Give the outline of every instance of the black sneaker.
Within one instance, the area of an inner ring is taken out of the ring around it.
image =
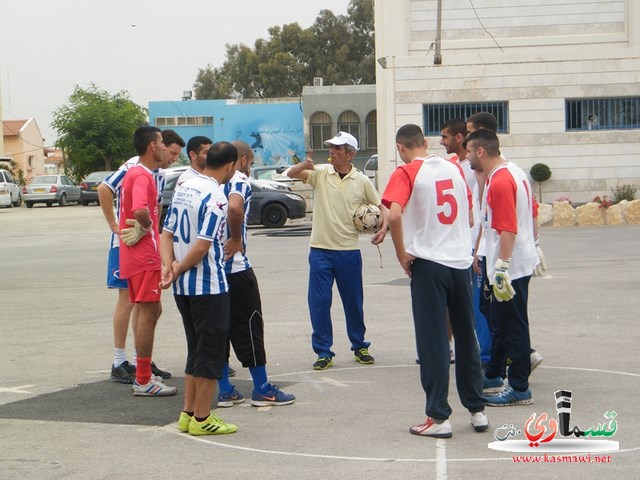
[[[313,365],[313,369],[316,370],[325,370],[329,368],[333,365],[332,359],[329,357],[319,357],[315,363]]]
[[[151,370],[153,375],[159,377],[163,379],[168,379],[172,377],[172,375],[170,372],[161,370],[156,366],[154,362],[151,362]]]
[[[236,370],[232,369],[234,368],[229,367],[229,368],[228,376],[230,377],[234,377],[236,374]]]
[[[124,361],[120,366],[116,367],[112,365],[110,377],[111,381],[127,384],[131,384],[135,381],[136,375],[136,368],[127,361]]]
[[[375,362],[374,357],[372,357],[369,353],[367,348],[361,348],[359,349],[354,351],[355,360],[362,364],[374,364]]]

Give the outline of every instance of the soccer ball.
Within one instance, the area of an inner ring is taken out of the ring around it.
[[[382,222],[382,214],[380,210],[376,205],[370,204],[365,204],[359,206],[355,211],[353,218],[354,225],[359,232],[364,233],[375,233],[381,228]]]

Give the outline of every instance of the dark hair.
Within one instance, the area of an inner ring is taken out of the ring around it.
[[[466,123],[463,119],[459,118],[453,118],[455,119],[450,119],[443,123],[440,129],[442,131],[447,130],[454,136],[458,134],[462,134],[464,138],[467,134],[467,130]]]
[[[254,153],[249,144],[245,142],[240,140],[235,141],[231,143],[238,149],[238,157],[243,157],[241,156],[245,155],[248,157],[253,157]]]
[[[231,143],[224,141],[213,143],[208,152],[206,159],[206,167],[217,169],[222,167],[228,163],[236,163],[238,156],[238,149]]]
[[[209,145],[214,144],[212,140],[205,136],[194,136],[188,141],[186,150],[188,155],[192,151],[197,154],[200,149],[201,145]]]
[[[156,127],[146,125],[138,128],[134,133],[134,140],[133,138],[134,147],[138,155],[144,155],[146,152],[149,144],[155,142],[158,133],[162,132]]]
[[[472,115],[467,119],[467,123],[472,123],[476,129],[487,129],[493,132],[497,132],[497,127],[498,125],[496,117],[492,114],[488,112],[479,112]]]
[[[475,147],[481,147],[491,156],[497,156],[500,154],[499,149],[499,140],[495,132],[488,129],[479,129],[469,134],[465,139],[462,147],[467,148],[468,143],[473,142]]]
[[[167,147],[173,144],[178,144],[181,148],[185,148],[185,142],[175,131],[170,129],[167,129],[162,131],[163,142]]]
[[[418,125],[412,124],[406,124],[399,129],[396,135],[396,142],[402,145],[406,148],[410,149],[419,148],[424,146],[425,139],[424,134],[422,130]]]

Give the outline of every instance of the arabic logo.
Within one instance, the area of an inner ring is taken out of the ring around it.
[[[610,451],[618,449],[618,442],[603,440],[596,441],[592,440],[586,441],[586,437],[611,437],[617,430],[617,413],[613,411],[607,411],[603,414],[606,421],[584,430],[577,426],[570,427],[572,399],[572,392],[567,390],[560,390],[555,392],[557,418],[549,418],[548,414],[544,412],[538,415],[534,412],[525,423],[523,429],[519,430],[512,424],[505,424],[494,431],[494,438],[498,441],[488,444],[491,449],[510,451],[526,451],[534,447],[540,451],[564,450],[583,451]],[[526,440],[518,440],[514,438],[524,433]],[[581,440],[568,440],[573,436]],[[554,439],[553,446],[548,446]]]

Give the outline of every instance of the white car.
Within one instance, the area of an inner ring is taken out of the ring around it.
[[[0,168],[0,206],[9,207],[15,206],[18,207],[22,205],[22,195],[20,189],[14,180],[10,172]]]

